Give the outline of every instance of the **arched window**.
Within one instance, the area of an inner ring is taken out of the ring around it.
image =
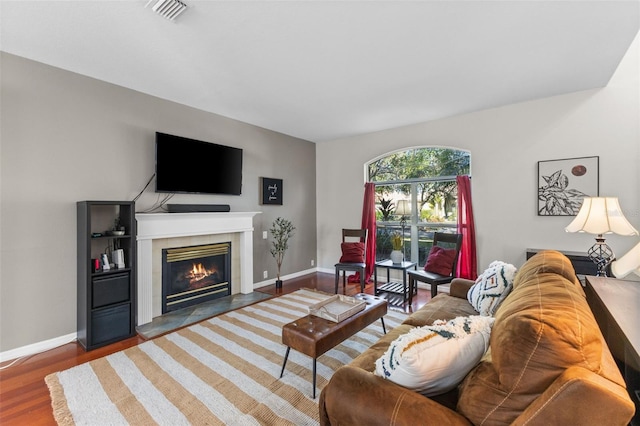
[[[455,232],[457,221],[457,194],[456,175],[470,175],[470,153],[466,151],[439,147],[422,147],[398,151],[372,161],[367,165],[367,180],[376,184],[377,238],[376,260],[388,259],[393,246],[391,237],[395,234],[402,236],[402,250],[405,254],[405,259],[424,264],[432,244],[433,232]]]

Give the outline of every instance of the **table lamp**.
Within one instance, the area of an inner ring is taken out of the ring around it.
[[[616,278],[623,278],[631,273],[635,273],[636,275],[640,276],[640,242],[637,245],[621,258],[616,260],[612,262],[611,266],[611,270],[613,274]]]
[[[406,216],[411,214],[411,208],[409,200],[399,200],[396,205],[395,214],[401,216],[400,222],[402,230],[402,235],[403,259],[406,259],[405,252],[404,236],[404,232],[406,224]]]
[[[597,235],[596,242],[587,252],[588,256],[597,266],[597,276],[607,277],[606,269],[615,257],[610,247],[606,244],[602,234],[615,233],[619,235],[629,236],[638,235],[638,231],[627,221],[622,212],[617,197],[585,197],[582,205],[576,217],[565,229],[566,232],[585,232]]]

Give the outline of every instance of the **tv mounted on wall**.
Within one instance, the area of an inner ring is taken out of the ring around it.
[[[242,184],[242,165],[243,153],[242,149],[157,132],[156,132],[156,192],[183,193],[224,194],[240,195]]]

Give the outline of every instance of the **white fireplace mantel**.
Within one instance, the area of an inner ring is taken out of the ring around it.
[[[225,213],[162,213],[136,214],[137,226],[137,277],[138,295],[137,324],[142,325],[152,321],[152,290],[153,240],[157,239],[235,233],[239,234],[240,248],[240,293],[247,294],[253,292],[253,216],[261,212],[229,212]]]

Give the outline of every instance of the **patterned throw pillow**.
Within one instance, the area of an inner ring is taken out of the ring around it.
[[[341,244],[342,255],[340,259],[340,263],[364,263],[364,259],[365,247],[364,243],[360,242],[346,242]]]
[[[494,261],[489,266],[476,280],[475,284],[470,288],[467,294],[467,298],[469,302],[480,315],[489,316],[493,316],[504,299],[506,298],[513,288],[513,283],[517,270],[516,266],[500,261]]]
[[[447,249],[437,246],[433,246],[424,267],[425,271],[447,276],[451,275],[453,265],[457,252],[455,249]]]
[[[429,326],[417,327],[393,341],[387,350],[376,362],[375,374],[404,387],[421,393],[427,397],[447,392],[455,388],[480,360],[488,348],[490,332],[494,319],[490,317],[471,316],[469,317],[458,317],[447,322],[438,320]]]

